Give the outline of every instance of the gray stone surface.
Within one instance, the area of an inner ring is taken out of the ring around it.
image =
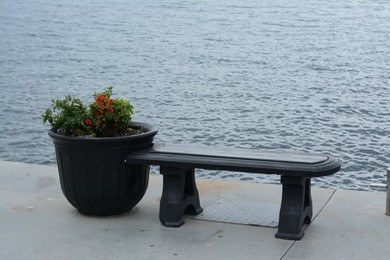
[[[121,216],[100,218],[81,215],[66,201],[61,191],[56,167],[0,161],[0,245],[1,259],[200,259],[288,259],[388,259],[390,254],[389,249],[390,217],[385,215],[385,193],[356,192],[343,190],[313,189],[314,214],[315,219],[305,232],[305,237],[300,241],[288,241],[273,238],[277,230],[274,228],[196,220],[189,217],[185,218],[186,224],[179,228],[166,228],[161,225],[158,218],[159,200],[161,195],[162,179],[160,175],[152,175],[148,190],[142,201],[129,213]],[[271,203],[280,205],[281,197],[281,186],[215,180],[197,179],[202,204],[205,208],[219,201],[243,200],[252,203]]]
[[[309,226],[306,231],[303,240],[296,242],[285,259],[302,259],[309,254],[312,259],[390,259],[390,217],[385,214],[385,209],[386,193],[382,192],[362,192],[343,190],[337,190],[331,200],[318,217],[314,220],[314,224]]]

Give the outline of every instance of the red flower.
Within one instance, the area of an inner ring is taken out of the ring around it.
[[[104,108],[104,97],[100,95],[96,98],[96,102],[98,106],[100,112],[102,113],[102,112]]]
[[[97,128],[101,127],[102,123],[102,121],[98,121],[97,127],[99,127]]]
[[[112,114],[113,112],[112,105],[112,101],[110,98],[108,101],[108,108],[107,106],[108,113]]]
[[[85,125],[92,125],[92,120],[88,119],[85,120]]]
[[[104,97],[100,95],[96,98],[96,102],[99,104],[105,103],[104,102]]]

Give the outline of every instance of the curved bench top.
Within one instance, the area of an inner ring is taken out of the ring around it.
[[[341,163],[337,159],[330,155],[305,153],[292,151],[264,150],[258,149],[245,149],[230,147],[222,147],[202,146],[190,144],[155,144],[152,148],[136,152],[131,153],[127,156],[126,163],[158,165],[170,167],[195,168],[235,171],[258,173],[279,174],[283,175],[313,177],[323,176],[332,174],[340,170]]]

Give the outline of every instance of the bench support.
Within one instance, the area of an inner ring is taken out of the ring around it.
[[[199,194],[196,185],[195,180],[194,169],[190,169],[160,166],[160,172],[163,176],[163,191],[160,203],[160,210],[159,217],[162,224],[167,227],[179,227],[185,223],[182,217],[183,214],[196,215],[200,214],[203,210],[200,206]]]
[[[310,224],[312,218],[312,214],[311,183],[311,179],[308,177],[301,177],[285,176],[281,175],[281,182],[283,186],[282,198],[282,202],[279,217],[279,224],[278,231],[274,237],[285,239],[294,240],[300,240],[304,235],[303,224]]]
[[[181,227],[184,223],[183,214],[194,215],[200,214],[203,210],[200,205],[199,194],[196,186],[195,179],[194,169],[160,166],[160,172],[163,176],[163,191],[160,203],[160,211],[159,215],[161,223],[167,227]],[[278,238],[293,240],[300,240],[304,235],[303,224],[310,224],[312,217],[312,210],[311,187],[310,177],[301,177],[285,176],[281,175],[281,182],[283,187],[281,207],[279,217],[279,224],[278,231],[274,236]]]

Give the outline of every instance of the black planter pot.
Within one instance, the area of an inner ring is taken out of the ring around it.
[[[137,135],[122,137],[92,138],[88,138],[66,137],[50,131],[49,135],[53,140],[55,147],[61,186],[63,193],[69,202],[81,213],[88,215],[105,216],[122,214],[129,211],[141,200],[145,193],[148,185],[149,175],[149,166],[136,165],[130,166],[124,162],[126,155],[130,152],[148,148],[153,145],[153,138],[157,133],[157,129],[147,124],[133,122],[131,126],[142,128],[145,133]]]

